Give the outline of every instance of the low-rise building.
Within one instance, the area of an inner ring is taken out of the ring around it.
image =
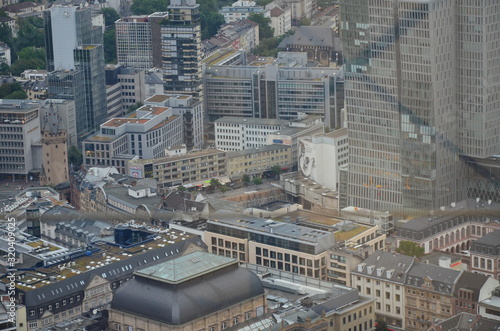
[[[45,4],[42,4],[34,2],[20,2],[18,3],[14,3],[7,5],[2,8],[8,16],[12,18],[23,17],[37,16],[41,17],[45,8]]]
[[[499,282],[491,278],[469,272],[456,270],[418,262],[412,257],[380,251],[374,253],[357,266],[351,273],[352,279],[352,286],[357,288],[364,295],[370,296],[376,300],[375,312],[378,319],[383,320],[391,327],[407,330],[427,330],[436,320],[448,318],[461,312],[479,313],[478,303],[491,296],[492,291],[498,286]]]
[[[470,257],[470,262],[468,270],[472,272],[482,274],[500,280],[500,229],[489,233],[474,241],[471,246],[469,251]]]
[[[217,178],[227,176],[227,166],[226,168],[227,157],[226,152],[215,149],[207,149],[205,150],[197,151],[177,156],[160,158],[153,160],[153,178],[157,180],[160,188],[164,188],[188,184],[198,185],[213,178]]]
[[[194,252],[177,258],[134,271],[134,278],[117,290],[111,303],[109,322],[110,330],[150,330],[154,329],[183,330],[223,330],[227,328],[234,327],[250,319],[263,316],[267,311],[263,286],[258,276],[251,272],[238,266],[238,260],[210,254],[203,252]]]
[[[235,2],[230,6],[225,6],[219,11],[224,17],[225,22],[228,23],[235,22],[243,19],[247,19],[249,15],[258,13],[263,14],[267,17],[270,14],[266,13],[265,7],[261,6],[257,6],[255,1],[247,0],[239,0]]]
[[[498,219],[500,208],[500,204],[490,201],[484,201],[477,199],[468,199],[446,206],[441,207],[440,211],[434,212],[430,215],[420,217],[404,222],[397,227],[396,238],[398,243],[403,240],[415,242],[420,246],[424,248],[426,254],[434,250],[439,250],[454,253],[459,253],[465,250],[469,250],[473,241],[478,239],[485,235],[494,231],[500,229],[500,223],[493,221]]]
[[[264,146],[268,144],[267,139],[268,134],[282,130],[288,125],[288,121],[275,119],[247,118],[225,116],[214,121],[214,125],[216,148],[226,151],[236,151]]]
[[[11,50],[9,46],[5,43],[0,43],[0,63],[4,63],[8,65],[9,66],[11,66],[12,61],[11,56]]]
[[[103,243],[92,247],[88,250],[66,251],[55,257],[50,257],[50,261],[56,261],[42,268],[38,267],[16,272],[16,304],[18,308],[17,313],[16,326],[18,331],[33,331],[51,327],[66,320],[74,318],[82,314],[91,312],[95,309],[106,309],[113,298],[114,291],[133,278],[134,269],[155,264],[163,260],[168,260],[186,253],[198,250],[203,250],[204,246],[199,238],[187,236],[184,240],[170,240],[169,244],[164,236],[160,239],[154,239],[146,243],[138,244],[127,247]],[[0,288],[5,289],[8,280],[4,277],[0,283]]]
[[[255,148],[245,149],[227,153],[227,174],[231,180],[241,179],[245,174],[251,176],[261,176],[265,173],[270,171],[273,166],[278,166],[282,169],[288,169],[292,167],[291,146],[277,145],[268,145]]]

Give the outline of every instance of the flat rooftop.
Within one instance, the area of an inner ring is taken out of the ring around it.
[[[286,126],[289,122],[289,121],[277,119],[249,118],[251,117],[245,118],[240,117],[224,116],[214,121],[214,123],[229,123],[233,124],[252,125],[267,125]]]
[[[239,262],[234,259],[206,253],[201,251],[185,255],[176,259],[155,265],[136,271],[135,274],[141,276],[158,280],[168,283],[175,284],[181,283],[200,276],[212,271],[220,269],[230,265],[236,264]]]
[[[269,235],[285,237],[298,241],[307,242],[311,244],[315,244],[319,241],[333,236],[332,232],[315,229],[303,226],[255,217],[221,210],[213,214],[208,222],[209,223],[226,225],[230,227],[244,229],[247,231],[257,233],[265,233]]]

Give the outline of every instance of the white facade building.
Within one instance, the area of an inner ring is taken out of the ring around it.
[[[329,133],[299,139],[299,147],[298,168],[305,176],[322,185],[332,190],[337,190],[338,180],[338,171],[339,167],[348,162],[348,150],[347,129],[343,128]]]
[[[227,116],[214,121],[215,128],[216,148],[220,150],[229,151],[236,151],[268,145],[267,139],[267,135],[285,128],[288,124],[289,121],[272,119],[251,118],[231,117]]]

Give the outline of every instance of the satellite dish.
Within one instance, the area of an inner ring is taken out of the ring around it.
[[[97,309],[93,309],[92,313],[95,315],[97,314],[98,310]]]

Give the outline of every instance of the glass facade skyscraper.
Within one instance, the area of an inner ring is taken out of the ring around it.
[[[464,197],[462,181],[465,169],[462,157],[471,156],[485,157],[500,152],[500,104],[498,100],[500,84],[500,44],[493,42],[500,29],[494,18],[500,13],[500,3],[482,0],[472,2],[465,0],[340,0],[342,33],[346,74],[345,95],[349,134],[350,153],[347,188],[348,204],[365,208],[409,214],[427,213]]]
[[[99,129],[99,125],[105,121],[107,112],[103,43],[102,29],[92,25],[91,8],[84,5],[65,4],[52,6],[49,10],[44,13],[45,38],[47,62],[49,96],[52,98],[75,99],[75,107],[78,141],[81,142],[85,137]]]

